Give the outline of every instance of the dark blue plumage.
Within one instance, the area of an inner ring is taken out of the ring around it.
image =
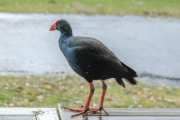
[[[74,71],[83,77],[88,81],[97,80],[103,80],[111,78],[115,78],[120,85],[124,86],[122,79],[122,78],[126,78],[130,83],[135,84],[136,84],[136,82],[133,78],[137,76],[135,71],[123,63],[101,42],[93,38],[87,37],[85,37],[73,36],[71,27],[70,26],[67,21],[63,20],[61,20],[58,28],[61,32],[61,35],[59,39],[59,44],[60,48],[67,60],[70,65]]]
[[[89,106],[90,104],[91,99],[94,92],[93,80],[101,80],[102,82],[103,87],[102,88],[103,90],[100,102],[100,106],[97,110],[104,110],[103,107],[103,102],[107,87],[104,81],[105,80],[111,78],[115,78],[116,82],[118,83],[124,87],[126,86],[121,78],[125,78],[128,82],[132,84],[136,84],[136,80],[133,78],[137,76],[137,75],[135,71],[131,68],[126,65],[117,58],[112,51],[107,48],[102,42],[93,38],[76,36],[73,35],[71,27],[67,21],[63,20],[58,20],[51,26],[50,30],[57,30],[61,32],[61,35],[59,39],[59,46],[62,52],[66,58],[69,64],[76,73],[83,77],[89,82],[90,86],[90,90],[91,90],[87,101],[83,109],[69,109],[71,110],[81,112],[83,114],[90,110]]]

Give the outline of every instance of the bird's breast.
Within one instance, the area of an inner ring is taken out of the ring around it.
[[[75,52],[73,48],[65,47],[67,48],[62,49],[62,51],[65,57],[69,64],[72,68],[74,71],[79,72],[81,71],[79,71],[80,69],[79,65],[78,67],[77,59],[75,55]]]
[[[73,70],[79,74],[81,74],[81,69],[78,63],[78,61],[76,55],[76,49],[73,47],[71,47],[71,41],[69,40],[63,41],[65,40],[60,40],[59,42],[59,46],[62,52],[69,64]]]

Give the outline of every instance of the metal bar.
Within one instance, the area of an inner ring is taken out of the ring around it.
[[[89,117],[102,116],[106,118],[106,117],[108,118],[113,117],[111,118],[115,117],[118,117],[119,115],[120,118],[125,117],[131,118],[136,117],[142,117],[149,118],[153,117],[157,118],[155,117],[162,118],[179,118],[180,120],[180,109],[168,109],[152,108],[146,108],[148,109],[141,108],[135,109],[137,108],[129,108],[131,109],[125,108],[108,108],[106,109],[109,114],[109,116],[107,116],[104,114],[88,114]],[[73,113],[67,110],[64,110],[61,106],[60,104],[58,107],[58,108],[61,112],[60,114],[62,119],[60,120],[69,120],[71,119],[71,115],[75,113]],[[80,116],[78,120],[83,118],[82,117],[82,116]]]
[[[111,116],[169,116],[171,117],[176,116],[180,117],[180,109],[161,109],[157,108],[151,109],[153,108],[149,109],[148,108],[146,109],[141,108],[143,109],[117,109],[109,108],[111,109],[107,109],[107,110]]]
[[[59,103],[57,107],[56,110],[57,108],[57,113],[59,120],[65,120],[61,117],[63,117],[62,113],[63,115],[62,111],[61,107],[62,108],[60,104]]]

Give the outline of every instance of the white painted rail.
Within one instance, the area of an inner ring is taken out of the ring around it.
[[[101,116],[98,114],[93,114],[85,116],[84,117],[80,116],[72,118],[71,115],[76,114],[63,109],[61,106],[58,106],[57,110],[56,108],[0,108],[0,120],[88,120],[86,119],[91,120],[180,120],[180,109],[117,109],[111,108],[107,109],[107,110],[110,115],[108,116],[106,116],[102,114]]]
[[[0,120],[59,120],[58,115],[57,117],[57,112],[55,108],[0,108]]]
[[[102,114],[103,115],[97,114],[90,114],[84,117],[80,116],[72,118],[71,116],[76,113],[73,113],[67,110],[65,110],[59,106],[58,108],[60,112],[62,120],[82,120],[86,119],[89,120],[180,120],[180,109],[146,109],[120,109],[122,108],[118,109],[110,108],[106,109],[109,114],[109,116]]]

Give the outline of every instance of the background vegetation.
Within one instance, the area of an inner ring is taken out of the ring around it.
[[[29,12],[54,13],[75,13],[96,14],[108,14],[123,15],[132,14],[136,15],[140,15],[167,16],[180,16],[180,0],[0,0],[0,12],[25,12],[25,13]]]
[[[89,90],[88,85],[85,81],[78,77],[77,76],[61,75],[31,76],[33,75],[25,76],[22,75],[18,76],[5,76],[0,77],[1,84],[0,85],[0,106],[32,106],[36,107],[41,106],[55,106],[59,103],[63,103],[66,106],[72,105],[73,106],[81,106],[83,103],[87,95]],[[121,87],[113,80],[107,81],[108,87],[108,91],[105,104],[106,107],[147,107],[145,108],[154,107],[159,107],[163,108],[170,107],[168,108],[180,107],[180,88],[175,88],[163,86],[155,86],[145,85],[140,83],[136,86],[127,85],[127,88],[125,89]],[[98,101],[101,90],[101,83],[95,81],[96,91],[93,104],[94,106],[98,105]]]

